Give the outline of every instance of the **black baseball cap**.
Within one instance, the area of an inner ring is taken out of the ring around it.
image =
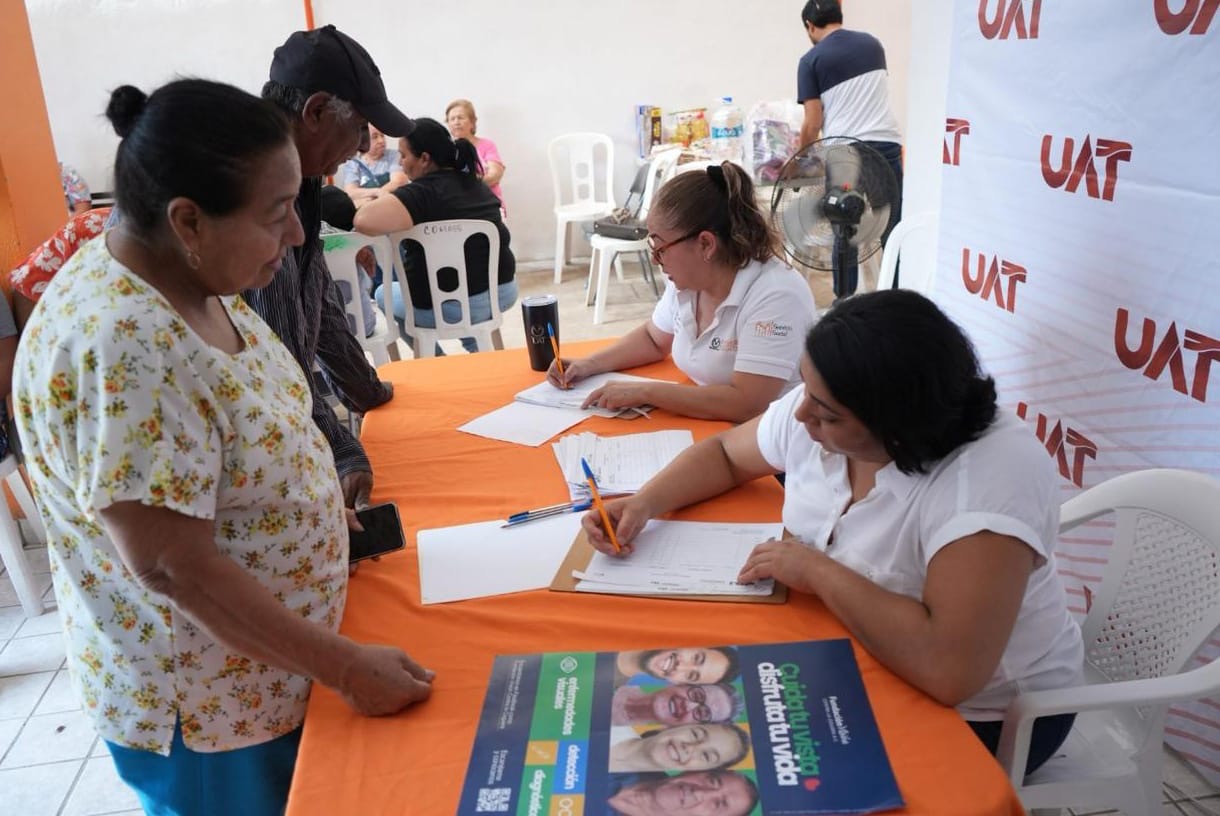
[[[388,101],[379,70],[366,50],[358,43],[331,24],[314,30],[294,32],[274,53],[269,75],[270,80],[308,92],[326,91],[348,102],[381,132],[390,137],[404,137],[414,129],[414,122]]]

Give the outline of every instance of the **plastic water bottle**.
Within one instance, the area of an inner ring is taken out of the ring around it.
[[[743,166],[744,118],[741,109],[734,105],[732,97],[721,97],[721,104],[715,111],[711,120],[711,153],[717,161],[730,161]]]

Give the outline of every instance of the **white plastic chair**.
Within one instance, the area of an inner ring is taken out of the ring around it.
[[[614,149],[610,137],[596,133],[573,133],[557,137],[548,144],[548,159],[550,164],[555,202],[556,234],[554,268],[554,283],[560,284],[565,263],[570,258],[567,237],[570,223],[588,221],[610,214],[616,207],[613,185]]]
[[[935,213],[923,212],[904,217],[894,228],[889,236],[882,254],[876,290],[891,289],[904,243],[914,234],[920,234],[936,228],[938,222]],[[900,287],[920,292],[926,295],[930,293],[934,282],[934,266],[921,270],[909,262],[903,269]]]
[[[322,236],[327,266],[334,281],[347,290],[344,294],[344,307],[349,319],[349,325],[355,325],[354,334],[361,346],[371,357],[376,367],[391,361],[390,349],[397,343],[398,331],[379,308],[373,308],[375,323],[372,333],[368,332],[361,300],[365,295],[360,287],[356,256],[365,246],[371,246],[383,273],[387,275],[391,267],[391,253],[388,240],[384,236],[374,237],[351,232],[330,234]]]
[[[499,328],[503,320],[498,298],[498,271],[500,247],[500,235],[496,225],[489,221],[459,219],[424,223],[390,235],[394,279],[398,282],[405,308],[405,328],[413,340],[415,357],[434,357],[437,340],[475,337],[479,351],[504,348]],[[477,235],[485,236],[488,243],[488,276],[491,319],[477,323],[471,323],[465,247],[467,241]],[[402,243],[408,239],[422,245],[436,328],[419,327],[414,324],[414,311],[401,252]],[[456,301],[461,304],[462,320],[451,323],[444,320],[441,304],[445,301]],[[438,280],[438,272],[444,269],[456,269],[457,288],[450,291],[441,290]],[[393,314],[392,286],[382,288],[386,314]]]
[[[1220,660],[1194,669],[1191,658],[1220,622],[1220,483],[1200,473],[1155,468],[1118,476],[1076,496],[1061,507],[1061,532],[1105,514],[1113,514],[1114,531],[1107,564],[1082,628],[1085,647],[1085,686],[1020,694],[1007,710],[997,756],[1027,808],[1119,809],[1129,816],[1160,815],[1163,725],[1170,702],[1203,698],[1220,691]],[[1074,728],[1060,751],[1027,779],[1022,778],[1034,718],[1078,711]]]
[[[620,253],[649,253],[647,239],[634,240],[615,238],[594,234],[590,239],[592,250],[588,283],[586,289],[586,305],[594,304],[594,324],[602,324],[608,289],[610,267],[613,262],[618,280],[623,281]],[[641,220],[646,219],[656,190],[673,176],[680,151],[670,150],[659,154],[653,158],[641,198],[640,208],[637,217]],[[649,260],[645,254],[642,259],[646,264]]]
[[[0,495],[0,558],[11,580],[25,615],[32,618],[42,614],[44,609],[34,572],[24,548],[17,521],[13,518],[8,503]],[[10,453],[0,460],[0,477],[8,486],[36,537],[42,543],[46,542],[45,530],[14,455]]]

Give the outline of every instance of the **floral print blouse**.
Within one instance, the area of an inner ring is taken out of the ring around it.
[[[37,502],[47,528],[52,569],[73,685],[102,737],[120,745],[167,754],[179,719],[187,747],[207,753],[255,745],[292,731],[302,723],[311,680],[257,662],[216,643],[161,596],[144,589],[124,565],[97,512],[117,502],[135,501],[214,521],[215,543],[289,609],[334,631],[345,602],[348,546],[341,492],[329,445],[311,418],[310,392],[301,368],[266,325],[237,297],[222,299],[245,347],[233,355],[204,343],[155,289],[112,258],[102,237],[85,244],[54,277],[26,327],[15,365],[16,413]]]

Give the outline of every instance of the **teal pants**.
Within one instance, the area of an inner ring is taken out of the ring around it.
[[[237,750],[208,753],[192,751],[184,745],[180,722],[175,731],[169,756],[129,748],[106,741],[120,777],[137,792],[146,814],[150,816],[210,816],[214,814],[240,814],[244,816],[279,816],[285,809],[301,736],[301,728],[265,743]]]

